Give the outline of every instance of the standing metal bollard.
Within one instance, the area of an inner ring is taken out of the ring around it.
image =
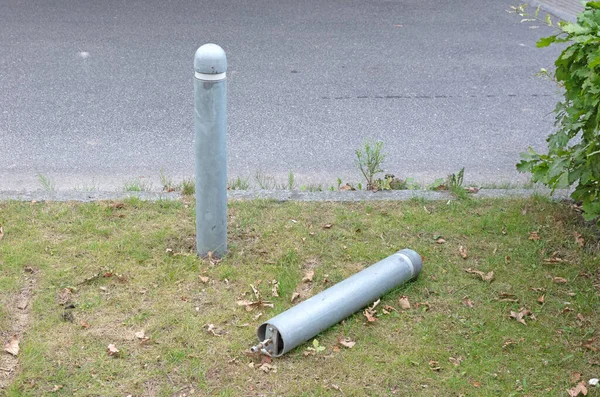
[[[227,91],[226,76],[227,62],[226,55],[222,48],[215,44],[205,44],[196,51],[194,61],[195,76],[194,83],[195,127],[195,166],[196,218],[196,233],[197,251],[200,256],[207,256],[210,251],[219,258],[227,252],[227,191],[226,148],[226,95]]]

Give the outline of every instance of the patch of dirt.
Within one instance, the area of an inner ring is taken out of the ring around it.
[[[8,329],[0,330],[0,339],[3,347],[15,334],[22,345],[25,333],[31,323],[32,296],[36,288],[36,275],[37,271],[29,267],[26,268],[25,285],[20,291],[9,298],[6,306],[10,320],[10,325]],[[0,390],[5,389],[12,381],[19,365],[18,356],[14,356],[3,349],[0,355]]]
[[[161,385],[160,387],[160,382],[157,380],[152,379],[144,382],[144,391],[143,395],[149,397],[154,397],[158,395],[160,391]]]
[[[320,262],[318,258],[314,257],[306,261],[301,267],[303,271],[306,271],[314,269],[320,266]]]
[[[174,254],[181,253],[196,253],[196,239],[195,235],[186,236],[183,231],[182,234],[177,236],[170,237],[165,240],[165,249],[170,249]]]

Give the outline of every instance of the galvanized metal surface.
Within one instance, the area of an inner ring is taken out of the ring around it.
[[[225,52],[216,44],[205,44],[196,51],[194,61],[195,77],[194,82],[195,134],[196,230],[197,253],[201,256],[207,256],[209,252],[219,257],[225,254],[227,250],[227,202],[226,115],[227,86],[225,73],[227,68],[227,62]]]
[[[260,349],[272,356],[277,357],[283,355],[302,343],[366,306],[401,284],[417,277],[422,267],[422,260],[419,254],[409,249],[403,249],[316,295],[280,314],[260,325],[257,331],[258,340]]]

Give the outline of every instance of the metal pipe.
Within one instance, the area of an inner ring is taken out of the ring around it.
[[[217,257],[223,256],[227,250],[227,181],[226,158],[226,101],[227,87],[226,76],[227,62],[226,55],[222,48],[215,44],[205,44],[196,51],[194,61],[195,77],[194,81],[195,131],[195,184],[196,206],[196,232],[197,251],[200,256],[207,256],[210,252]]]
[[[260,343],[253,347],[253,351],[260,351],[274,357],[279,357],[328,328],[368,305],[401,284],[417,277],[422,269],[422,259],[418,253],[409,249],[403,249],[344,280],[265,322],[258,327],[257,334]]]

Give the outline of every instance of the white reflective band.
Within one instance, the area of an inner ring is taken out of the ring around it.
[[[414,265],[409,257],[403,254],[399,253],[395,254],[398,255],[400,258],[405,259],[406,262],[410,265],[411,273],[411,280],[414,276],[415,270]]]
[[[226,73],[211,74],[195,72],[195,78],[200,80],[209,81],[215,81],[222,80],[226,78]]]

